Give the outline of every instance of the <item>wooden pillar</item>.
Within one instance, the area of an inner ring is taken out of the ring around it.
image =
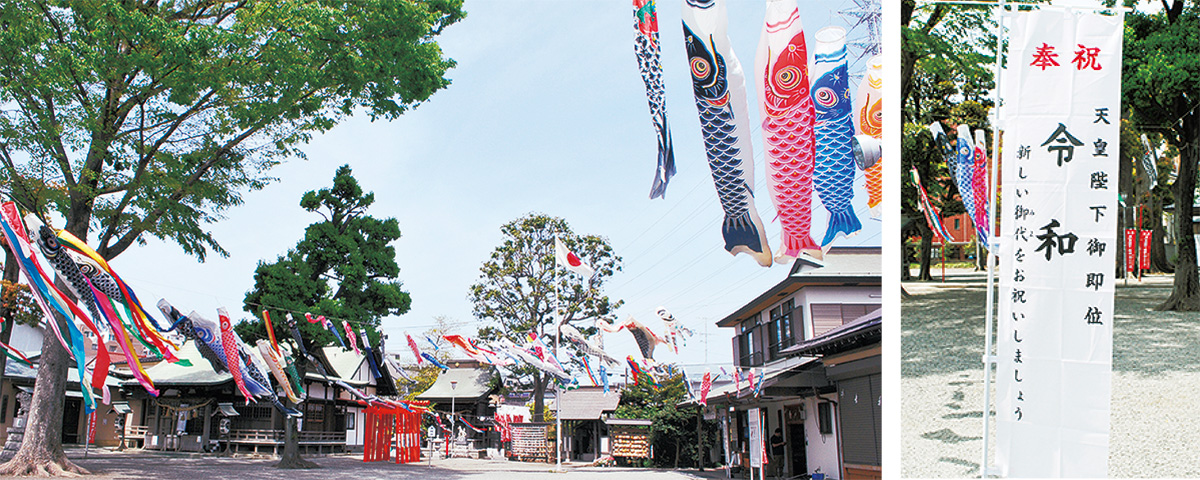
[[[203,413],[204,417],[204,423],[200,445],[203,452],[209,443],[212,414],[211,416],[212,403],[209,404],[205,405]]]

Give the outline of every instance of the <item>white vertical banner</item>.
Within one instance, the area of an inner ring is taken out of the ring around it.
[[[1117,193],[1123,14],[1105,15],[1089,9],[1049,8],[1014,14],[1007,63],[1002,167],[1000,277],[997,343],[997,465],[1001,475],[1011,477],[1107,477],[1115,262],[1117,254]]]
[[[761,409],[754,408],[747,411],[748,416],[749,436],[749,457],[750,467],[755,468],[761,468],[764,455],[763,448],[762,416]]]

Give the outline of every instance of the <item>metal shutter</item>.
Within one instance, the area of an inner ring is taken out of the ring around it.
[[[881,452],[881,375],[877,374],[847,380],[839,382],[839,421],[844,461],[848,464],[880,466]]]

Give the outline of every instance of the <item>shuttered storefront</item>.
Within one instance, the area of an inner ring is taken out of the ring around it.
[[[838,381],[839,395],[839,419],[842,443],[843,459],[847,470],[845,478],[855,477],[854,473],[878,472],[878,468],[881,464],[881,374],[874,374]],[[864,469],[854,467],[877,467]],[[867,478],[875,476],[868,473]]]

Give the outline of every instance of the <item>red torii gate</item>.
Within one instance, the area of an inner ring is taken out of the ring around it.
[[[420,461],[420,441],[421,413],[417,411],[410,411],[398,406],[394,407],[372,405],[367,407],[366,412],[363,462],[392,461],[392,449],[395,448],[395,463],[411,463]],[[414,401],[413,406],[423,406]]]

